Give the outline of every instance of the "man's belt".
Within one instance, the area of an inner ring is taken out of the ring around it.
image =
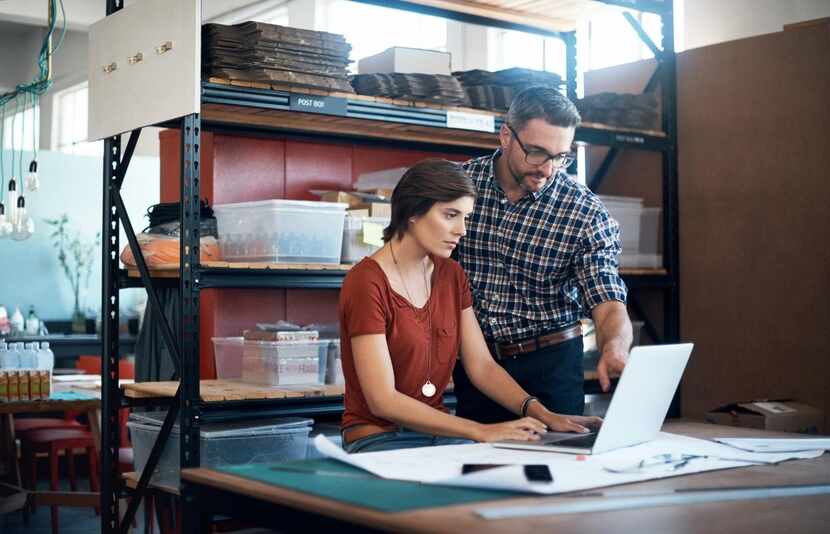
[[[494,358],[501,359],[518,356],[529,353],[564,342],[582,336],[582,332],[581,323],[577,322],[570,326],[542,335],[525,339],[514,343],[491,343]]]

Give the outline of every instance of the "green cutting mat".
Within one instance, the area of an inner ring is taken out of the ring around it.
[[[515,498],[518,494],[513,492],[430,485],[413,482],[382,479],[352,466],[329,459],[320,459],[278,463],[211,467],[215,470],[293,490],[385,512],[398,512],[426,508],[455,505],[508,498]]]

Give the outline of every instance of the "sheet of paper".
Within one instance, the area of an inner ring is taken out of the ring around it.
[[[715,438],[714,441],[745,451],[760,453],[777,453],[796,452],[818,450],[830,450],[830,437],[820,437],[812,438],[806,437],[804,438],[768,438],[764,439],[752,438]]]
[[[382,247],[384,244],[382,236],[384,227],[380,224],[369,222],[363,222],[363,243],[379,247]]]
[[[315,444],[323,455],[354,465],[384,478],[414,481],[432,484],[451,485],[510,490],[549,494],[588,490],[601,487],[721,469],[749,466],[758,463],[775,463],[787,460],[819,457],[824,452],[819,450],[778,454],[746,452],[715,442],[666,433],[662,433],[651,442],[598,455],[583,457],[561,453],[499,449],[486,444],[443,446],[354,454],[348,454],[322,436],[315,437]],[[547,464],[555,480],[551,485],[534,484],[526,481],[519,467],[527,464]],[[462,476],[461,469],[464,463],[505,464],[512,467],[489,470]],[[679,459],[683,454],[698,456],[675,470],[676,463],[659,464],[654,460],[665,454]],[[641,461],[649,465],[643,469],[632,469]]]

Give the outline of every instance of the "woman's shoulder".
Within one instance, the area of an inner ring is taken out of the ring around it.
[[[373,285],[382,286],[384,281],[384,274],[379,264],[374,260],[369,257],[365,257],[351,268],[346,275],[343,282],[343,289],[356,286],[362,286]]]

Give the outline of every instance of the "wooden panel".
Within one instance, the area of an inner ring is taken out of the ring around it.
[[[218,123],[266,127],[297,131],[380,139],[392,139],[424,143],[487,148],[497,148],[497,135],[442,128],[394,123],[376,120],[354,119],[285,111],[262,110],[215,104],[208,104],[202,106],[202,119]]]
[[[442,158],[454,161],[465,161],[471,157],[470,155],[437,151],[430,151],[412,150],[401,148],[392,148],[381,146],[355,145],[353,154],[352,173],[355,182],[361,174],[386,169],[400,167],[409,167],[423,159],[430,158]]]
[[[311,397],[341,397],[344,393],[344,385],[315,385],[271,387],[220,380],[200,380],[201,399],[208,402],[215,401],[242,400],[273,399]],[[148,382],[123,385],[124,395],[131,398],[170,398],[174,396],[178,386],[178,381],[165,381],[161,382]]]
[[[214,155],[215,175],[221,177],[214,185],[214,202],[218,204],[283,198],[285,193],[285,141],[281,139],[259,138],[239,136],[217,135]]]
[[[589,15],[602,7],[600,3],[589,0],[554,0],[532,1],[498,0],[477,1],[467,0],[412,0],[412,3],[449,10],[461,13],[531,26],[550,31],[572,31],[576,29],[577,21]]]
[[[683,337],[696,342],[683,393],[684,413],[698,415],[722,402],[760,398],[795,398],[824,410],[826,430],[830,413],[830,352],[824,334],[830,321],[830,251],[823,241],[830,223],[830,189],[827,184],[830,153],[827,131],[830,115],[826,97],[830,92],[830,62],[826,61],[830,43],[830,26],[824,25],[760,36],[687,51],[678,57],[680,120],[681,297]]]
[[[292,322],[303,325],[315,323],[320,324],[338,323],[338,312],[339,290],[326,289],[322,290],[302,289],[287,291],[285,306],[287,319]]]
[[[215,307],[214,311],[215,323],[214,336],[240,336],[245,329],[254,329],[257,323],[274,323],[280,320],[289,319],[286,315],[286,289],[270,289],[266,290],[252,289],[216,289],[208,291],[215,293]]]
[[[177,202],[180,197],[180,182],[179,178],[181,170],[180,156],[181,140],[180,131],[176,129],[159,130],[160,170],[160,202]],[[200,193],[202,198],[207,198],[209,202],[213,204],[213,181],[214,171],[213,150],[214,136],[212,132],[201,132],[201,173]]]
[[[351,189],[352,147],[351,143],[303,142],[289,139],[286,143],[285,162],[285,175],[286,179],[285,198],[305,200],[319,200],[319,197],[309,193],[309,189]]]

